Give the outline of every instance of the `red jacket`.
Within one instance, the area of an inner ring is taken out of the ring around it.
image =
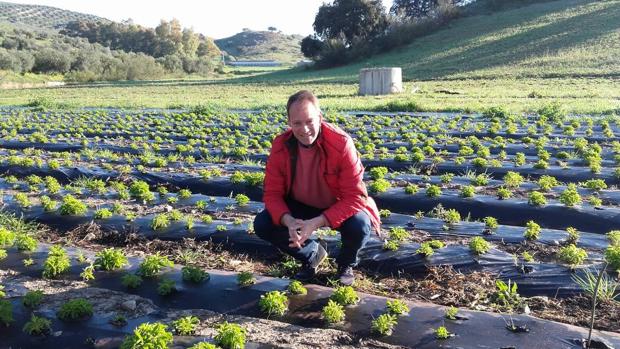
[[[363,210],[369,215],[374,230],[380,235],[380,221],[378,209],[373,199],[368,196],[366,187],[363,181],[364,169],[351,137],[339,128],[326,122],[322,122],[320,132],[315,144],[319,148],[321,170],[333,195],[337,198],[337,202],[323,212],[331,228],[336,229],[347,219]],[[294,163],[298,144],[290,129],[274,139],[269,157],[266,166],[263,201],[275,225],[280,225],[281,216],[290,211],[285,201],[292,187],[292,161]]]

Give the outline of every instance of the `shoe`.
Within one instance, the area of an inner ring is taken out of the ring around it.
[[[338,271],[338,277],[341,284],[345,286],[350,286],[354,283],[355,279],[354,270],[353,272],[353,267],[349,266],[350,267],[340,268]]]
[[[299,272],[295,274],[294,279],[298,280],[303,282],[311,280],[316,274],[317,269],[320,264],[326,259],[328,255],[327,252],[323,246],[319,244],[317,251],[313,257],[309,262],[304,264]]]

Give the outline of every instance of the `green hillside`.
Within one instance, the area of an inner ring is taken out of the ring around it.
[[[299,35],[289,35],[278,32],[245,30],[227,38],[215,40],[216,45],[222,50],[233,56],[238,60],[276,60],[282,62],[293,63],[303,59],[300,49],[300,43],[303,37]]]
[[[72,21],[82,20],[95,21],[108,21],[107,19],[93,15],[70,11],[48,6],[22,4],[18,4],[7,2],[0,2],[0,22],[8,22],[29,27],[41,29],[50,29],[57,30],[62,28],[68,23]]]
[[[291,71],[257,78],[279,81],[296,80],[311,81],[356,82],[360,68],[390,66],[403,67],[403,80],[430,80],[532,78],[570,78],[589,77],[620,78],[620,1],[562,0],[535,4],[515,9],[493,13],[489,15],[470,16],[455,20],[445,29],[418,39],[406,47],[357,63],[343,67],[319,71]]]

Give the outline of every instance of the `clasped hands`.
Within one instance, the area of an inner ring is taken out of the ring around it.
[[[281,223],[288,228],[289,238],[290,243],[288,247],[301,249],[304,243],[316,230],[326,225],[326,220],[322,214],[314,218],[307,220],[297,219],[287,213],[281,218]]]

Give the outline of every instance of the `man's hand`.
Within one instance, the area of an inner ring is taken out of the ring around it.
[[[302,243],[299,242],[300,238],[299,230],[301,230],[304,221],[300,219],[296,219],[288,213],[282,216],[281,223],[288,228],[289,238],[290,243],[289,247],[301,248]]]
[[[302,221],[300,232],[300,237],[298,241],[300,247],[317,229],[327,225],[327,221],[322,214],[312,219]]]

